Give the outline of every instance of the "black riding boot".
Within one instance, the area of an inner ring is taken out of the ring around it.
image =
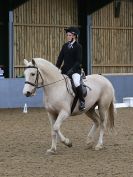
[[[79,107],[79,110],[82,111],[85,109],[85,102],[82,91],[82,86],[81,85],[77,87],[76,86],[77,95],[79,99],[79,105],[80,103]]]

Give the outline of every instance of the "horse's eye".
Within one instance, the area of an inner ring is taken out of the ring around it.
[[[31,73],[31,76],[35,76],[35,73]]]

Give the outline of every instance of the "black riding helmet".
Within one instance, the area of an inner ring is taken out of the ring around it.
[[[77,36],[78,37],[80,33],[79,29],[76,27],[71,27],[63,29],[67,32],[65,33],[69,32]]]

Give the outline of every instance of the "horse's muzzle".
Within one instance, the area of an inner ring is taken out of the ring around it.
[[[27,91],[25,95],[26,97],[30,97],[32,95],[31,92]]]

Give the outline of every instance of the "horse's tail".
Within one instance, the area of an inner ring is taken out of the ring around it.
[[[115,128],[115,124],[114,121],[115,123],[116,109],[114,105],[114,100],[115,100],[114,98],[111,102],[110,106],[109,107],[108,117],[109,123],[109,128],[111,131],[112,132],[116,133],[115,129],[114,126]]]
[[[109,107],[109,116],[108,114],[109,118],[109,124],[111,130],[112,128],[113,130],[114,126],[115,112],[114,104],[113,101],[112,101]]]

